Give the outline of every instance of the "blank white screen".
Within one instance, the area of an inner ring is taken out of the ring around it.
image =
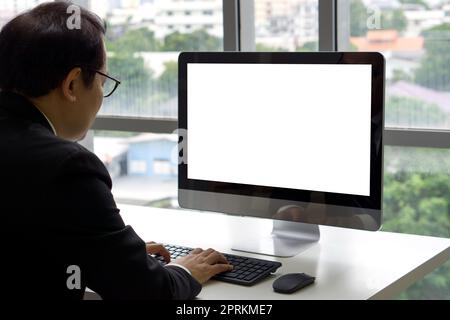
[[[187,149],[188,179],[224,182],[370,196],[371,84],[371,65],[357,65],[247,64],[203,64],[188,64],[188,142]]]

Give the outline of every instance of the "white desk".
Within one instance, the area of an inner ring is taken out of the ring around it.
[[[131,225],[143,240],[206,248],[211,247],[223,252],[280,261],[283,265],[274,275],[251,287],[246,287],[215,281],[211,281],[205,285],[199,296],[200,299],[248,299],[252,300],[301,299],[387,299],[394,298],[409,286],[450,259],[450,239],[381,232],[370,232],[321,226],[321,238],[319,243],[292,258],[277,258],[231,251],[232,232],[271,232],[271,221],[250,218],[234,217],[218,214],[179,210],[158,209],[124,205],[118,205],[125,223]],[[317,277],[315,284],[290,295],[276,294],[272,289],[272,282],[280,275],[294,272],[304,272]]]

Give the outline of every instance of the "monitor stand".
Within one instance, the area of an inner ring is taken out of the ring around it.
[[[271,234],[257,234],[248,235],[248,229],[246,235],[246,239],[239,237],[239,242],[233,245],[232,250],[281,257],[292,257],[307,249],[319,241],[320,237],[320,233],[319,226],[315,224],[306,224],[298,222],[293,222],[277,220],[273,220],[273,228]],[[251,231],[256,231],[253,227]]]

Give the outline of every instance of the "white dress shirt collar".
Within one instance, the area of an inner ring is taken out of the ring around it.
[[[56,137],[57,135],[57,134],[56,130],[54,126],[50,120],[48,118],[42,111],[37,108],[35,109],[38,109],[45,118],[49,124],[52,129],[52,130],[55,135]]]

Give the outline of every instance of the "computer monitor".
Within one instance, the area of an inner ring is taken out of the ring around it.
[[[179,176],[179,205],[186,208],[274,220],[273,232],[264,238],[240,241],[238,236],[233,249],[285,257],[294,255],[318,241],[320,236],[318,225],[324,225],[376,231],[381,227],[382,207],[382,194],[385,61],[380,53],[343,53],[333,52],[311,53],[249,53],[237,52],[187,53],[179,55],[179,123],[180,153]]]

